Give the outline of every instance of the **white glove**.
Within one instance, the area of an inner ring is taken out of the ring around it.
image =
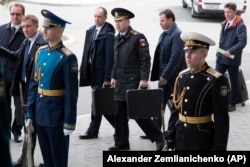
[[[34,132],[33,121],[34,120],[28,119],[26,122],[26,126],[25,124],[26,128],[28,134],[32,134]]]
[[[72,134],[74,131],[75,130],[71,130],[65,129],[63,131],[65,136]]]

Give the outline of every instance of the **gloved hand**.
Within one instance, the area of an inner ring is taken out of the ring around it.
[[[34,132],[33,121],[34,120],[28,119],[26,122],[25,127],[26,125],[26,129],[28,134],[32,134]]]
[[[63,131],[65,136],[72,134],[74,131],[75,130],[64,129]]]

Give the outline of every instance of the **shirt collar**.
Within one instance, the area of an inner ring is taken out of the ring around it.
[[[236,18],[236,15],[232,20],[228,20],[227,23],[229,23],[229,26],[232,25],[233,21],[234,22]]]

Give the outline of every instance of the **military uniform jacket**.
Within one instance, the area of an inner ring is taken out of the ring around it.
[[[148,80],[150,71],[150,61],[149,46],[147,40],[144,35],[136,31],[129,27],[126,33],[123,37],[119,37],[119,33],[115,38],[114,51],[114,63],[111,77],[117,80],[114,97],[115,100],[126,101],[126,91],[130,89],[137,89],[139,85],[140,80]]]
[[[38,52],[35,59],[33,73],[30,81],[28,97],[28,105],[27,114],[28,118],[34,120],[38,125],[48,127],[64,127],[65,129],[69,129],[74,130],[76,123],[77,108],[78,88],[78,70],[77,59],[75,55],[60,42],[55,48],[51,48],[47,45],[43,47],[39,48]]]
[[[175,84],[177,84],[176,90],[179,98],[182,93],[183,97],[180,102],[181,104],[179,109],[172,111],[169,123],[170,129],[168,141],[170,147],[175,147],[176,150],[226,150],[228,138],[229,128],[228,103],[228,87],[226,78],[222,75],[216,71],[205,64],[203,67],[197,70],[193,71],[189,69],[182,71],[179,75]],[[197,124],[189,124],[184,121],[180,121],[179,114],[181,114],[185,117],[200,117],[212,115],[213,121],[205,123]],[[184,88],[186,90],[184,94],[183,92]]]

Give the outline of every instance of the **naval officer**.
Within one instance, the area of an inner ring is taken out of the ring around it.
[[[206,59],[210,45],[215,45],[215,42],[206,36],[193,32],[183,32],[181,35],[181,39],[185,42],[184,46],[185,58],[188,68],[180,73],[175,82],[174,88],[173,99],[175,110],[171,111],[168,130],[169,130],[168,139],[168,144],[169,150],[175,149],[176,150],[183,150],[187,151],[194,150],[226,150],[227,146],[229,130],[228,101],[228,82],[224,75],[216,71],[206,63]]]

